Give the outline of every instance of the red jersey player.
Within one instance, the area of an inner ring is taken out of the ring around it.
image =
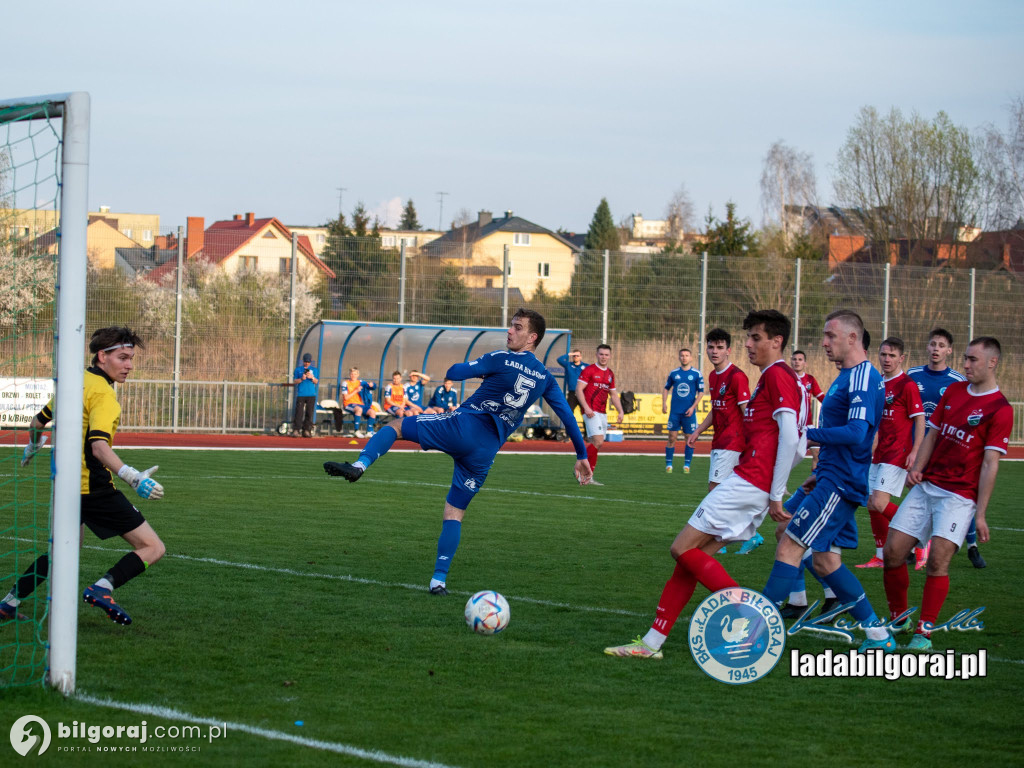
[[[907,611],[908,571],[905,559],[916,542],[931,544],[920,618],[908,648],[915,650],[931,649],[930,629],[935,625],[949,589],[949,563],[963,542],[972,518],[976,521],[979,540],[986,543],[990,536],[985,514],[994,487],[1000,457],[1006,452],[1013,424],[1013,409],[998,387],[995,374],[1001,352],[999,341],[992,337],[979,337],[970,342],[964,354],[964,371],[968,381],[949,384],[928,421],[929,428],[907,480],[913,486],[891,522],[889,536],[884,549],[884,584],[892,616],[895,620]]]
[[[908,469],[912,467],[925,433],[925,417],[924,408],[917,385],[902,369],[905,357],[903,340],[895,337],[884,339],[879,348],[879,361],[885,389],[883,414],[879,427],[869,475],[869,491],[868,508],[876,549],[875,556],[857,568],[877,568],[883,566],[882,553],[887,537],[889,525],[898,508],[891,498],[902,496]]]
[[[806,417],[803,394],[793,371],[783,360],[783,351],[791,329],[790,320],[776,310],[751,311],[742,323],[747,335],[745,346],[750,361],[761,369],[762,374],[745,410],[743,429],[746,446],[733,473],[706,495],[670,548],[676,566],[661,595],[653,624],[647,634],[625,645],[605,648],[606,655],[662,659],[661,647],[699,582],[712,592],[738,585],[712,556],[724,542],[750,539],[770,508],[780,513],[790,471],[803,457],[801,434]]]
[[[711,410],[687,441],[689,446],[694,447],[700,434],[713,426],[708,491],[712,490],[732,473],[746,444],[742,425],[746,402],[750,400],[749,384],[746,374],[730,362],[731,334],[720,328],[714,328],[706,336],[706,353],[714,368],[708,379],[712,405]]]
[[[582,406],[586,433],[588,461],[593,472],[596,466],[599,447],[603,444],[608,427],[607,410],[607,403],[610,398],[618,413],[617,423],[621,424],[623,417],[623,409],[616,389],[614,372],[608,367],[611,355],[611,346],[602,343],[596,350],[596,363],[589,365],[580,373],[576,387],[577,397]],[[590,484],[602,485],[591,477]]]
[[[809,402],[816,401],[820,405],[823,401],[825,394],[814,376],[806,372],[806,353],[801,350],[795,350],[791,357],[791,367],[797,375],[798,380],[808,395]],[[815,445],[811,448],[812,462],[812,474],[816,467],[819,450]],[[808,418],[810,424],[815,421],[811,416],[812,410]]]

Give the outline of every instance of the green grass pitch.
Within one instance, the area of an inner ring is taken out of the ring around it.
[[[601,650],[645,632],[672,564],[667,548],[706,490],[707,459],[697,458],[692,473],[666,475],[661,457],[602,456],[598,469],[605,487],[578,487],[572,478],[572,455],[500,456],[467,516],[445,599],[426,594],[452,461],[443,455],[396,452],[379,461],[356,485],[323,474],[327,453],[133,450],[122,454],[136,467],[159,464],[166,499],[138,504],[168,546],[164,560],[116,593],[135,623],[121,628],[90,606],[80,607],[77,681],[80,694],[134,706],[134,710],[109,708],[34,687],[0,691],[0,765],[19,759],[6,743],[9,724],[24,714],[37,714],[50,722],[125,725],[183,724],[157,707],[228,725],[227,736],[212,743],[196,738],[175,743],[202,749],[184,758],[194,765],[680,766],[785,765],[876,766],[894,759],[922,765],[1021,764],[1020,694],[1024,687],[1024,645],[1018,613],[1022,595],[1024,464],[1003,462],[989,515],[993,538],[982,550],[990,567],[976,571],[962,554],[955,559],[943,620],[961,608],[985,607],[983,631],[935,634],[935,649],[989,650],[988,677],[971,681],[791,678],[787,655],[764,680],[733,687],[710,679],[695,663],[685,641],[688,607],[658,662],[610,658]],[[467,595],[484,588],[504,593],[513,611],[509,629],[493,637],[476,636],[461,618]],[[749,556],[725,555],[721,560],[740,585],[762,589],[773,559],[773,523],[761,527],[768,542]],[[53,754],[56,740],[39,764],[126,765],[179,763],[183,756],[99,753]],[[119,539],[102,543],[86,532],[81,571],[83,588],[113,564],[125,548]],[[849,650],[849,645],[803,633],[788,638],[788,648]],[[876,611],[886,612],[880,571],[858,571]],[[861,563],[873,552],[866,512],[860,510],[861,548],[844,560]],[[924,574],[911,575],[910,605],[919,605]],[[131,746],[131,739],[104,739],[105,746]],[[707,595],[699,586],[692,605]]]

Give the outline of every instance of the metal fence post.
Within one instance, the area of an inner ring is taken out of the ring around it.
[[[707,251],[702,253],[701,276],[700,305],[700,326],[696,343],[697,347],[699,348],[707,327],[707,294],[708,266]],[[698,353],[697,357],[702,360],[701,368],[703,371],[703,356]]]
[[[401,325],[405,323],[406,285],[406,243],[402,242],[400,248],[400,273],[399,296],[399,317],[398,321]]]
[[[889,337],[889,312],[890,298],[891,276],[891,264],[887,263],[885,266],[884,294],[883,301],[883,318],[882,339],[880,341]]]
[[[968,337],[968,341],[975,339],[974,332],[974,327],[976,291],[976,268],[970,268],[970,287],[969,310]]]
[[[182,290],[184,259],[184,230],[180,225],[177,230],[177,257],[175,318],[172,399],[172,432],[178,432],[179,422],[180,366],[182,326]]]
[[[508,312],[509,274],[510,260],[509,245],[505,244],[503,250],[503,267],[502,290],[502,325],[507,327],[509,321]]]
[[[610,252],[606,248],[603,253],[603,289],[602,312],[602,331],[601,342],[607,345],[608,336],[609,279],[610,263]]]
[[[799,349],[800,310],[801,285],[802,269],[802,259],[797,257],[795,265],[794,311],[793,332],[793,339],[792,346],[793,350]]]
[[[297,257],[297,250],[298,234],[293,231],[291,246],[289,310],[288,362],[286,368],[286,375],[290,376],[295,358],[295,337]]]
[[[221,430],[222,434],[227,434],[227,416],[228,398],[227,393],[228,387],[228,383],[225,379],[222,386],[222,426]]]

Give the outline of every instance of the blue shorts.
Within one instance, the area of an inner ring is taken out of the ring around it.
[[[455,463],[451,488],[446,502],[459,509],[465,510],[485,481],[496,455],[502,444],[495,426],[489,416],[479,416],[458,410],[453,412],[438,414],[425,414],[403,418],[401,426],[402,438],[420,444],[424,449],[441,451],[452,457]]]
[[[813,551],[822,552],[829,551],[833,546],[850,549],[856,548],[858,543],[858,534],[855,516],[855,511],[860,505],[843,497],[834,483],[826,478],[818,481],[812,492],[803,499],[786,528],[786,532],[789,536]]]
[[[359,408],[365,411],[370,408],[364,404],[360,403],[355,403],[344,406],[344,411],[355,414],[355,408]]]
[[[667,424],[667,430],[671,432],[682,431],[686,434],[692,434],[696,429],[697,424],[695,411],[691,416],[687,417],[684,410],[678,412],[674,411],[670,412]]]

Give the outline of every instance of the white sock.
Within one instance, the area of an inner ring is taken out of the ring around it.
[[[362,464],[362,462],[358,460],[355,462],[353,462],[352,466],[357,467],[363,470],[364,471],[366,470],[366,466]]]
[[[94,586],[102,588],[109,590],[113,590],[114,587],[110,581],[104,577],[98,580],[94,584]]]
[[[807,601],[806,590],[803,590],[795,592],[791,592],[789,596],[788,603],[791,605],[798,607],[803,607],[807,606]]]
[[[836,594],[830,587],[824,586],[824,594],[825,598],[829,599],[836,598]]]
[[[643,638],[643,643],[650,648],[654,650],[660,650],[667,638],[667,636],[652,628],[646,634]]]
[[[879,547],[876,547],[876,551],[875,555],[878,559],[882,559],[883,553],[883,548]]]
[[[888,638],[890,634],[888,630],[878,627],[871,628],[866,628],[865,630],[867,638],[871,640],[884,640]]]
[[[438,586],[442,586],[442,587],[446,586],[446,582],[436,579],[437,578],[432,578],[429,585],[429,589],[433,589]]]
[[[21,602],[15,595],[13,589],[1,602],[10,605],[15,608],[19,606]]]

